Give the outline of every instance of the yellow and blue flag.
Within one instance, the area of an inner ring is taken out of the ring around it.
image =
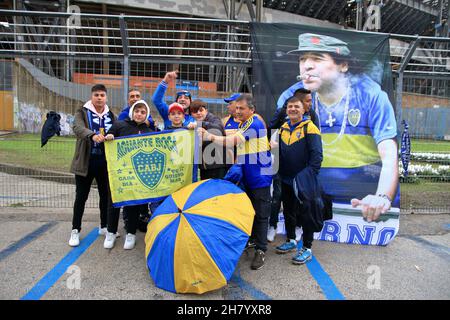
[[[194,131],[182,129],[121,137],[105,143],[105,148],[111,194],[114,207],[142,204],[163,199],[169,195],[185,186],[198,180],[198,170],[195,158],[198,154],[195,152],[198,142]]]
[[[153,215],[148,225],[145,238],[147,266],[156,286],[175,293],[192,293],[201,294],[205,292],[218,289],[226,285],[233,273],[250,235],[255,213],[251,202],[246,193],[229,181],[214,179],[200,181],[183,188],[170,196],[160,205]]]

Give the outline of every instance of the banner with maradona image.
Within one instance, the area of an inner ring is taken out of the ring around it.
[[[194,150],[197,142],[194,130],[177,130],[158,132],[118,138],[114,140],[105,142],[105,148],[112,199],[114,207],[142,204],[163,199],[174,192],[185,186],[197,181],[198,176]]]
[[[258,112],[269,122],[276,111],[283,107],[288,99],[294,95],[301,99],[308,110],[306,114],[320,128],[323,148],[323,158],[319,179],[325,191],[333,199],[333,220],[326,221],[323,230],[316,238],[339,242],[361,244],[386,245],[396,236],[399,226],[399,202],[397,125],[392,100],[392,75],[390,65],[389,39],[388,35],[292,24],[279,24],[251,23],[252,38],[253,92]]]

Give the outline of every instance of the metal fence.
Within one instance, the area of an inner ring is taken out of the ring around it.
[[[221,116],[226,112],[223,98],[233,92],[252,92],[249,23],[242,21],[84,14],[72,15],[63,13],[4,11],[0,10],[0,97],[0,105],[12,104],[12,129],[27,134],[0,136],[0,207],[13,205],[69,207],[73,206],[74,180],[68,169],[74,150],[74,139],[70,137],[74,111],[90,96],[90,87],[96,83],[104,83],[108,88],[108,105],[117,113],[126,102],[126,92],[131,86],[140,89],[146,101],[150,101],[154,90],[166,72],[179,69],[179,79],[167,92],[167,100],[171,101],[179,88],[187,88],[197,97],[207,102],[211,112]],[[449,160],[446,156],[450,151],[444,139],[449,135],[448,114],[450,106],[450,42],[448,38],[438,38],[391,35],[391,63],[394,71],[395,103],[399,125],[404,118],[409,122],[412,138],[435,140],[413,140],[412,152],[443,155],[412,156],[411,169],[415,173],[401,180],[402,194],[401,207],[405,210],[419,212],[450,212],[450,203],[446,194],[450,185]],[[40,149],[39,134],[48,110],[54,110],[61,114],[62,134],[69,137],[54,138],[44,147]],[[97,207],[96,192],[91,192],[88,207]],[[0,113],[3,122],[10,115],[3,108]],[[155,109],[151,107],[154,118],[161,121]]]

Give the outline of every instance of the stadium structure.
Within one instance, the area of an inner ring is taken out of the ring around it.
[[[70,134],[71,115],[89,95],[89,88],[96,83],[103,83],[109,87],[109,104],[118,112],[126,102],[125,92],[131,87],[139,87],[147,101],[166,72],[176,69],[180,71],[179,79],[168,91],[168,100],[173,99],[175,91],[181,88],[190,89],[195,96],[204,99],[215,113],[225,113],[223,98],[233,92],[252,92],[251,44],[248,21],[285,22],[344,29],[355,29],[364,32],[380,32],[390,34],[391,59],[396,91],[395,104],[403,105],[403,110],[410,108],[444,109],[448,118],[450,80],[450,58],[448,18],[449,0],[215,0],[40,0],[0,0],[0,130],[39,132],[48,109],[63,113],[63,125]],[[447,125],[431,133],[435,139],[449,135]],[[370,12],[378,12],[379,23],[370,23]]]

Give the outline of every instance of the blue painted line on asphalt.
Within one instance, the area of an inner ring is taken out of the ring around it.
[[[330,276],[325,272],[320,264],[317,259],[313,256],[310,262],[306,264],[311,274],[314,278],[321,288],[325,295],[328,300],[345,300],[345,298],[336,286]]]
[[[240,288],[241,288],[252,296],[254,299],[259,300],[272,300],[270,296],[266,295],[265,293],[254,287],[250,284],[244,280],[241,277],[239,268],[237,267],[230,280],[238,284]]]
[[[62,260],[39,281],[28,293],[21,298],[21,300],[39,300],[59,279],[74,262],[94,243],[98,236],[98,227],[95,227],[85,238],[80,241],[80,245],[72,249]]]
[[[442,258],[447,260],[450,261],[450,248],[444,245],[443,245],[429,241],[419,236],[408,235],[404,235],[401,237],[406,238],[412,240],[422,245],[428,250],[438,255]]]
[[[319,285],[325,296],[329,300],[345,300],[344,296],[339,290],[331,278],[324,270],[318,261],[313,255],[311,260],[305,264],[306,265],[310,273]],[[302,241],[300,241],[298,245],[299,250],[302,246]]]
[[[36,239],[43,234],[52,227],[58,223],[54,222],[50,222],[41,226],[37,229],[16,242],[10,245],[5,249],[1,251],[0,252],[0,261],[1,261],[19,250],[24,247],[31,242]]]
[[[230,283],[233,283],[237,285],[237,288],[233,287],[234,286],[229,286],[228,296],[224,299],[231,300],[245,300],[243,293],[243,288],[238,284],[240,276],[239,274],[238,276],[239,270],[237,266],[236,268],[230,279]]]

